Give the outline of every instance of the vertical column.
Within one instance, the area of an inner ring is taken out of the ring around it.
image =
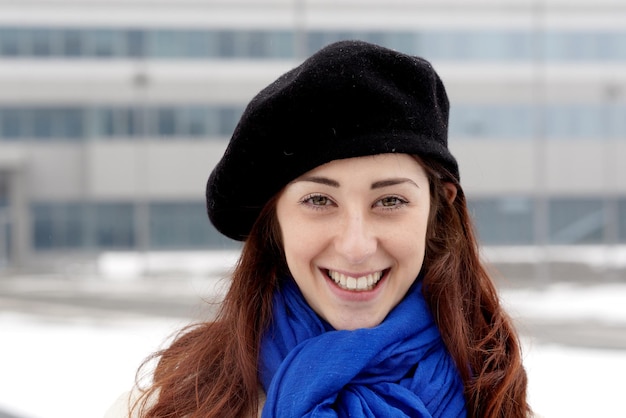
[[[605,90],[606,118],[605,122],[606,128],[604,143],[604,197],[604,223],[603,238],[606,249],[605,272],[605,280],[613,280],[617,278],[616,263],[618,255],[617,245],[619,244],[619,220],[618,194],[616,188],[619,177],[617,165],[622,162],[615,158],[619,155],[616,144],[618,134],[615,130],[616,120],[620,117],[618,105],[621,92],[619,85],[610,84],[606,86]]]
[[[30,258],[31,246],[31,219],[27,196],[25,180],[25,170],[23,165],[19,165],[9,173],[9,205],[11,229],[10,251],[11,257],[11,263],[14,268],[19,269],[26,267]]]
[[[296,59],[300,60],[307,56],[307,40],[306,17],[306,0],[294,0],[294,50]]]
[[[533,103],[534,109],[533,116],[534,146],[535,150],[534,157],[534,202],[533,230],[535,249],[537,256],[535,268],[535,281],[546,282],[550,277],[549,259],[546,255],[546,249],[549,239],[549,216],[548,197],[545,185],[546,177],[546,138],[545,119],[546,91],[547,85],[545,73],[545,30],[546,8],[543,0],[537,0],[533,5],[533,66],[534,70],[533,85]]]
[[[9,223],[10,221],[8,205],[8,183],[9,173],[0,168],[0,271],[8,267],[9,261],[9,251],[8,247],[9,239]]]

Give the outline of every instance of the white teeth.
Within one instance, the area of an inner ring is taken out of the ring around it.
[[[329,277],[340,287],[347,290],[358,291],[364,291],[373,289],[373,288],[383,276],[383,272],[381,271],[358,277],[347,276],[341,273],[330,270],[328,272]]]

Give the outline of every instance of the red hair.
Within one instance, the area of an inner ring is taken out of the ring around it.
[[[478,245],[468,211],[465,196],[459,184],[443,166],[433,161],[420,161],[429,175],[431,194],[431,205],[429,227],[427,232],[423,291],[447,348],[456,363],[464,383],[469,417],[488,418],[519,418],[531,416],[531,411],[526,399],[527,377],[522,362],[520,342],[511,320],[502,307],[495,287],[480,259]],[[457,189],[457,194],[453,201],[449,201],[444,183],[452,183]]]
[[[184,417],[194,418],[219,417],[245,417],[256,416],[259,404],[259,384],[257,373],[260,338],[272,315],[272,298],[278,279],[288,273],[275,212],[276,196],[264,208],[243,247],[241,256],[232,276],[231,286],[214,320],[184,329],[170,347],[156,353],[146,361],[158,359],[152,383],[133,407],[141,410],[140,416],[147,418]],[[431,189],[431,207],[424,264],[424,295],[430,306],[444,341],[460,372],[464,385],[469,417],[492,418],[520,418],[529,416],[530,412],[526,399],[526,375],[522,364],[519,340],[509,318],[502,309],[494,286],[479,258],[478,249],[463,193],[460,187],[443,167],[435,162],[419,160],[429,174]],[[454,183],[459,192],[451,203],[446,196],[445,182]]]

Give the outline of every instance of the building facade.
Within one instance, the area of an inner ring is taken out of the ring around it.
[[[626,4],[619,0],[468,1],[464,0],[64,0],[0,2],[0,269],[28,267],[76,257],[90,258],[104,251],[144,251],[231,248],[237,244],[219,236],[208,223],[204,207],[204,183],[223,150],[246,103],[265,85],[324,45],[339,39],[363,39],[429,59],[443,78],[451,100],[450,147],[459,160],[462,180],[482,243],[491,246],[565,246],[626,244],[626,115]]]

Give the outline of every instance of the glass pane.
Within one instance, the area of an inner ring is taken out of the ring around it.
[[[570,110],[561,105],[548,105],[545,109],[543,121],[544,122],[546,138],[561,138],[568,137],[568,135],[571,131],[572,117]]]
[[[609,119],[610,117],[609,126],[609,134],[611,138],[626,138],[626,118],[622,116],[626,114],[626,104],[610,104]]]
[[[31,207],[31,211],[33,222],[33,244],[36,249],[47,249],[55,247],[55,239],[60,238],[55,229],[54,215],[52,206],[47,204],[33,204]]]
[[[512,105],[488,105],[482,107],[482,114],[483,122],[486,126],[485,134],[494,138],[507,138],[511,139],[520,138],[530,138],[532,134],[532,125],[531,114],[528,106],[511,104]]]
[[[196,30],[194,31],[187,31],[184,35],[185,43],[184,50],[184,54],[186,57],[199,58],[205,58],[210,56],[211,45],[210,44],[210,37],[209,33],[205,31]]]
[[[505,45],[505,55],[515,60],[530,60],[533,56],[533,43],[532,36],[529,32],[523,31],[513,32],[507,34],[507,41]],[[498,36],[494,32],[493,36]]]
[[[13,139],[22,137],[22,120],[23,112],[19,109],[3,108],[5,109],[0,109],[0,124],[1,134],[2,138]]]
[[[323,47],[326,43],[325,34],[324,32],[316,31],[311,31],[306,33],[307,48],[307,52],[306,50],[307,55],[312,54]]]
[[[560,32],[550,31],[545,34],[545,47],[544,52],[546,60],[565,61],[579,60],[584,56],[585,34],[568,31]],[[583,45],[583,49],[579,48]]]
[[[393,49],[409,54],[421,55],[425,55],[424,49],[421,44],[421,37],[419,33],[407,32],[393,32],[387,35],[388,46]]]
[[[239,108],[227,107],[218,109],[219,125],[219,129],[218,134],[224,136],[231,136],[237,124],[242,112]]]
[[[603,232],[605,217],[602,200],[598,199],[570,198],[554,198],[549,203],[549,214],[550,234],[549,239],[551,244],[598,244],[603,242]]]
[[[114,135],[115,131],[114,114],[112,108],[99,108],[94,110],[93,114],[94,116],[94,135],[97,137],[111,137]]]
[[[59,136],[70,139],[79,139],[85,137],[85,117],[86,115],[83,109],[75,108],[59,109],[59,119],[58,124]]]
[[[11,28],[4,28],[0,30],[0,53],[1,55],[10,57],[13,56],[23,55],[22,49],[20,43],[21,36],[20,35],[24,32],[17,29]]]
[[[158,136],[172,136],[176,135],[176,113],[174,108],[157,108],[158,128]]]
[[[358,35],[358,39],[368,42],[385,46],[389,48],[390,46],[385,32],[373,31],[368,31]]]
[[[50,138],[54,136],[54,115],[52,109],[40,108],[36,108],[31,110],[32,124],[32,134],[34,138]]]
[[[597,60],[614,60],[616,55],[615,52],[617,46],[615,43],[615,37],[613,33],[602,32],[594,34],[594,50],[595,48],[594,58]]]
[[[119,50],[118,33],[111,30],[96,30],[88,32],[91,40],[91,50],[93,56],[100,57],[111,57],[119,55]]]
[[[148,132],[149,128],[148,124],[149,122],[149,118],[148,113],[150,113],[152,109],[144,108],[126,108],[121,111],[126,113],[128,119],[127,126],[128,131],[128,135],[134,137],[138,137],[142,136]]]
[[[253,58],[269,57],[269,40],[266,32],[258,31],[245,32],[241,37],[242,47],[242,56]]]
[[[171,30],[160,30],[151,33],[151,56],[158,57],[175,57],[180,56],[183,49],[181,35],[179,32]]]
[[[236,43],[235,34],[231,31],[218,31],[218,53],[219,57],[223,57],[227,58],[236,56]]]
[[[96,223],[95,227],[96,245],[100,248],[129,248],[134,246],[134,215],[133,206],[129,203],[101,203],[96,205]]]
[[[220,123],[219,108],[213,107],[208,107],[206,117],[207,123],[207,134],[210,136],[220,136]]]
[[[485,106],[475,105],[462,105],[458,106],[454,106],[451,114],[450,129],[453,134],[463,137],[474,138],[485,137],[489,135],[490,125],[492,119],[486,110]]]
[[[39,57],[48,56],[52,55],[53,47],[53,39],[51,30],[43,29],[35,29],[29,31],[31,36],[31,52],[33,56]]]
[[[626,31],[618,33],[610,33],[613,40],[613,44],[611,50],[616,60],[626,60]]]
[[[504,197],[502,198],[493,198],[475,199],[468,202],[469,209],[473,216],[481,243],[492,245],[527,245],[533,243],[533,210],[532,199],[525,197]]]
[[[208,112],[207,108],[202,106],[193,106],[185,109],[186,126],[186,134],[195,137],[200,137],[208,135],[208,125],[207,127],[208,118],[207,116]]]
[[[33,238],[35,248],[41,250],[49,249],[72,248],[80,248],[84,246],[85,242],[85,205],[78,203],[36,203],[31,206],[31,211],[33,218]]]
[[[70,203],[68,204],[61,204],[60,207],[62,215],[60,220],[61,226],[65,234],[65,246],[69,248],[78,248],[83,247],[86,243],[85,237],[86,231],[86,224],[85,220],[86,208],[84,204],[78,203]]]
[[[125,32],[125,52],[127,56],[132,57],[143,57],[147,55],[146,49],[146,35],[144,31],[138,30],[129,30]]]
[[[195,247],[212,248],[235,248],[237,243],[224,237],[213,228],[206,217],[206,210],[204,202],[170,202],[166,203],[154,203],[150,205],[150,228],[151,248],[191,248]]]
[[[269,56],[273,58],[292,58],[295,54],[294,45],[294,41],[293,32],[287,31],[276,31],[269,34],[270,35],[268,48],[269,52]]]
[[[63,30],[60,34],[60,42],[61,54],[67,57],[79,57],[84,55],[84,42],[85,32],[80,30]]]

